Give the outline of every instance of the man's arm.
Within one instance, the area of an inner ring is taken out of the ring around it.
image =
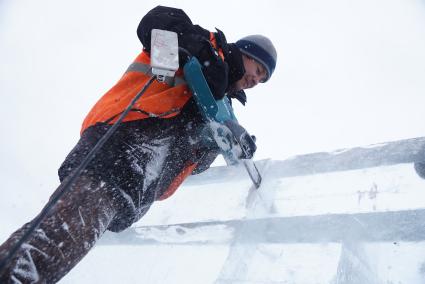
[[[176,32],[178,36],[179,47],[183,48],[198,59],[203,66],[203,73],[213,94],[216,99],[223,99],[228,85],[228,64],[222,60],[212,46],[210,40],[210,32],[197,25],[194,25],[190,19],[184,11],[179,9],[161,6],[157,6],[146,14],[142,19],[137,30],[137,34],[146,51],[150,53],[151,35],[151,29],[161,29]],[[220,45],[226,48],[227,44],[223,33],[216,33],[220,35],[219,39]],[[180,68],[186,63],[187,56],[181,53],[180,60]]]
[[[157,6],[146,14],[142,19],[138,27],[137,32],[138,37],[146,50],[150,53],[151,33],[151,29],[158,29],[176,32],[178,36],[179,46],[196,53],[196,49],[199,49],[199,43],[203,40],[209,40],[209,31],[204,29],[197,25],[193,25],[191,20],[183,10],[175,8],[161,6]]]

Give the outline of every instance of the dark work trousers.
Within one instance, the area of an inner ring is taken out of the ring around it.
[[[203,157],[213,150],[203,147],[203,141],[196,139],[199,127],[194,124],[193,119],[189,122],[179,117],[172,119],[157,119],[129,122],[122,125],[95,157],[71,188],[52,209],[37,229],[0,274],[0,283],[48,283],[57,282],[82,259],[106,230],[117,232],[124,230],[143,216],[154,201],[158,200],[175,178],[187,164],[195,162],[198,154]],[[86,130],[78,143],[70,153],[59,170],[61,182],[68,177],[111,126],[101,123]],[[4,259],[8,252],[30,226],[31,221],[14,233],[0,248],[0,258]],[[214,159],[208,159],[208,165],[204,164],[199,170],[205,170]]]
[[[0,275],[0,283],[54,283],[60,279],[85,256],[108,227],[120,206],[110,190],[98,182],[94,182],[82,175],[72,187],[71,191],[64,195],[49,213],[29,239],[21,247],[17,254],[8,264],[6,268]],[[29,222],[10,236],[8,240],[0,246],[0,259],[4,258],[8,252],[27,230],[31,223]]]

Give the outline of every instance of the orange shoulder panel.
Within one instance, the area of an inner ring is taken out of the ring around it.
[[[106,94],[105,93],[93,107],[84,120],[81,131],[82,134],[85,129],[99,122],[103,122],[114,123],[136,95],[140,91],[150,78],[150,76],[142,72],[130,71],[125,73],[119,81]],[[146,91],[140,99],[136,103],[133,108],[142,110],[145,112],[160,116],[163,118],[169,118],[177,115],[179,110],[184,106],[191,96],[191,93],[186,84],[174,86],[170,86],[165,83],[155,81]],[[123,121],[129,121],[147,118],[149,116],[141,112],[132,111],[125,117]],[[150,64],[150,60],[149,56],[145,51],[137,56],[134,62],[146,64]],[[173,110],[177,110],[167,115],[162,115]]]
[[[222,60],[224,61],[224,56],[223,52],[221,48],[219,50],[217,47],[217,42],[215,36],[213,32],[210,32],[210,41],[212,45],[217,51]]]

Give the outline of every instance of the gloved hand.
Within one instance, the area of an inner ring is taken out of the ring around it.
[[[224,123],[231,132],[233,134],[235,141],[240,147],[242,151],[241,152],[240,156],[237,158],[242,159],[252,159],[257,148],[256,143],[255,145],[256,140],[255,136],[251,136],[243,127],[236,122],[231,120],[229,120]]]
[[[229,69],[227,63],[223,60],[221,58],[216,50],[212,46],[210,42],[205,40],[204,42],[204,46],[201,50],[199,56],[198,54],[198,59],[203,67],[202,68],[203,73],[215,99],[218,100],[223,98],[225,94],[228,84],[228,75]]]
[[[179,48],[179,60],[181,67],[185,64],[191,56],[195,56],[201,64],[203,74],[208,84],[215,99],[218,100],[223,98],[225,94],[226,90],[228,86],[228,76],[229,68],[227,63],[221,59],[218,53],[213,47],[210,42],[204,38],[199,37],[199,40],[188,49],[183,48]]]
[[[210,35],[209,31],[199,26],[194,24],[183,10],[164,6],[157,6],[146,14],[142,19],[137,30],[137,34],[146,51],[150,53],[151,37],[151,32],[153,28],[177,32],[179,47],[184,48],[191,56],[195,56],[199,61],[203,67],[203,72],[209,86],[216,100],[217,99],[222,99],[228,86],[228,66],[215,51],[212,47],[209,41]],[[226,53],[227,48],[227,43],[224,34],[219,30],[217,30],[216,37],[218,46]],[[179,53],[181,68],[186,62],[188,57]]]
[[[216,147],[207,148],[202,148],[197,150],[194,156],[195,156],[195,160],[197,164],[196,168],[193,170],[192,175],[198,174],[208,169],[220,153],[220,148]]]

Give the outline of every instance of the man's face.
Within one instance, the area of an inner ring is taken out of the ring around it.
[[[265,81],[267,77],[267,72],[263,65],[256,61],[254,59],[243,54],[242,56],[245,69],[245,73],[241,79],[235,83],[235,89],[238,90],[247,89],[251,88],[255,86],[259,83]]]

